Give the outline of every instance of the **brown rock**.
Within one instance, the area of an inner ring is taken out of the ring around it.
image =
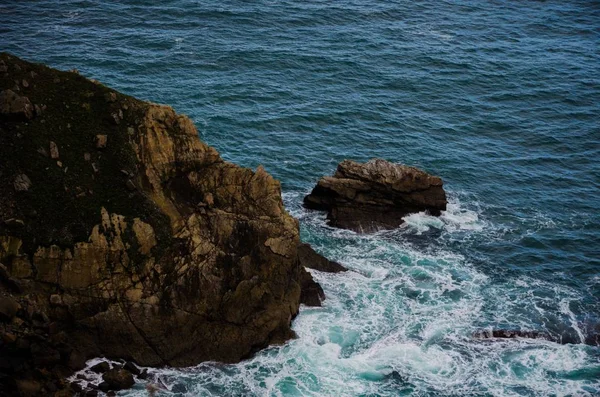
[[[0,60],[0,73],[4,73],[8,71],[8,67],[7,66],[3,60]]]
[[[212,194],[213,193],[206,193],[204,196],[204,201],[208,207],[210,207],[214,206],[214,198]]]
[[[50,301],[51,305],[56,306],[61,305],[62,303],[62,299],[60,295],[56,294],[52,294],[51,296],[50,294]]]
[[[8,332],[3,334],[2,335],[1,337],[3,342],[7,344],[11,344],[16,342],[17,338],[14,334]]]
[[[3,296],[5,297],[0,297],[0,320],[6,321],[10,321],[16,314],[20,307],[19,303],[16,302],[13,298],[8,296]]]
[[[140,375],[141,373],[140,369],[133,363],[129,361],[128,360],[122,368],[130,372],[135,375]]]
[[[16,191],[28,191],[29,189],[32,185],[31,181],[27,175],[23,174],[20,174],[15,177],[14,183],[14,187]]]
[[[301,293],[300,302],[308,306],[316,306],[318,307],[322,305],[322,301],[326,298],[323,290],[321,286],[316,282],[314,280],[311,274],[304,269],[303,271],[301,282]]]
[[[298,255],[301,265],[306,268],[309,268],[324,272],[335,273],[347,271],[345,267],[337,262],[331,261],[319,254],[307,243],[301,243],[298,247]]]
[[[99,363],[94,365],[95,366],[90,367],[90,370],[97,373],[104,373],[110,370],[110,366],[108,362],[104,361],[103,361]]]
[[[75,371],[81,370],[81,369],[85,368],[86,363],[85,356],[76,350],[73,350],[69,356],[69,359],[67,365],[69,368]]]
[[[58,147],[55,142],[51,141],[50,142],[49,147],[50,153],[50,157],[53,159],[58,159],[59,157],[59,152]]]
[[[42,389],[42,385],[38,382],[34,380],[28,379],[20,379],[16,381],[18,391],[20,396],[27,397],[39,396]]]
[[[0,119],[19,121],[25,121],[33,118],[34,112],[34,108],[29,99],[24,96],[20,96],[11,90],[7,89],[0,92]]]
[[[102,149],[106,148],[107,144],[107,135],[99,134],[100,135],[96,135],[95,141],[97,150],[98,149]]]
[[[367,232],[395,228],[404,222],[402,218],[411,213],[426,211],[433,215],[440,215],[441,211],[446,209],[447,200],[440,177],[432,176],[416,168],[395,164],[378,158],[363,164],[348,160],[339,164],[336,173],[331,177],[323,177],[310,194],[303,199],[305,208],[328,211],[328,219],[331,226],[349,229],[359,232]]]
[[[107,371],[102,377],[104,381],[108,386],[108,390],[119,390],[128,389],[132,387],[135,383],[133,376],[130,372],[124,369],[112,369],[114,370]]]
[[[105,100],[110,103],[116,102],[117,98],[117,96],[115,92],[109,92],[104,95]]]

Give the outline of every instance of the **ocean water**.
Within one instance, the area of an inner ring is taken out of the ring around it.
[[[282,346],[270,348],[237,365],[205,363],[193,368],[150,370],[157,380],[167,386],[164,396],[591,396],[600,395],[600,348],[576,343],[562,344],[541,340],[487,342],[471,338],[474,330],[500,328],[543,331],[575,342],[583,340],[600,321],[600,3],[595,0],[500,1],[472,0],[377,1],[373,0],[239,1],[188,0],[99,2],[63,0],[0,1],[0,50],[63,69],[75,69],[130,95],[170,105],[195,119],[201,138],[218,149],[225,159],[253,168],[260,164],[281,181],[287,210],[300,219],[302,237],[322,253],[352,270],[341,274],[312,273],[328,294],[323,308],[304,308],[293,324],[299,338]],[[347,158],[362,161],[377,157],[416,166],[442,177],[451,202],[441,218],[413,213],[400,229],[363,236],[326,226],[324,214],[302,209],[301,200],[321,176],[331,174],[339,161]],[[147,396],[141,384],[118,395]]]

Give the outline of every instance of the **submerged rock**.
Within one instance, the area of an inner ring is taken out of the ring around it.
[[[367,232],[395,228],[404,222],[402,218],[410,213],[426,211],[433,215],[440,215],[441,211],[446,209],[447,202],[442,180],[416,168],[392,163],[378,158],[363,164],[348,160],[341,162],[333,176],[321,178],[311,193],[304,198],[305,208],[328,211],[329,225],[361,232]]]
[[[302,267],[299,251],[299,224],[283,207],[280,184],[260,166],[255,172],[224,161],[213,148],[200,141],[192,121],[167,106],[153,104],[122,95],[77,74],[59,71],[0,54],[0,59],[19,66],[0,76],[0,91],[33,72],[38,76],[27,92],[32,102],[47,104],[42,118],[0,118],[0,261],[6,266],[8,278],[21,282],[23,293],[15,293],[0,279],[0,296],[8,296],[23,308],[15,312],[13,304],[7,304],[3,317],[11,322],[0,322],[0,333],[16,335],[15,348],[0,344],[0,394],[14,394],[18,381],[38,395],[49,395],[52,390],[68,387],[62,380],[84,359],[99,356],[128,359],[142,366],[190,366],[209,359],[234,363],[273,343],[281,343],[294,336],[290,323],[298,313],[300,302],[315,304],[325,298],[321,288]],[[40,146],[54,141],[70,172],[55,166],[56,161],[37,152]],[[7,219],[22,219],[23,227],[7,227]],[[40,385],[34,387],[25,381],[40,376]],[[121,122],[117,125],[109,122],[116,112]],[[128,170],[128,187],[120,170]]]

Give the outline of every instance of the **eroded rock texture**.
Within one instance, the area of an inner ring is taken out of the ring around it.
[[[78,75],[28,63],[7,54],[0,54],[5,71],[0,74],[0,188],[0,261],[5,265],[0,283],[0,394],[31,389],[30,395],[47,395],[64,386],[59,379],[80,366],[85,358],[101,355],[132,360],[143,366],[186,366],[205,360],[235,362],[272,343],[282,342],[294,336],[289,325],[299,309],[301,294],[305,303],[320,304],[322,291],[300,264],[298,223],[283,207],[279,183],[260,167],[254,171],[223,161],[216,150],[200,141],[192,121],[167,107],[139,101]],[[27,78],[28,86],[14,84]]]
[[[328,219],[331,226],[349,229],[359,232],[367,232],[398,227],[403,221],[403,217],[410,213],[426,211],[433,215],[439,215],[441,211],[446,209],[447,202],[441,178],[430,175],[416,168],[392,163],[378,158],[363,164],[348,160],[341,162],[333,176],[321,178],[311,193],[304,198],[304,204],[306,208],[328,211]]]

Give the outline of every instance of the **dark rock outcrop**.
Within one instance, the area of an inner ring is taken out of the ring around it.
[[[97,373],[105,373],[109,371],[110,369],[110,365],[108,362],[104,361],[101,362],[90,367],[90,370]]]
[[[301,265],[306,268],[314,269],[319,271],[331,273],[335,273],[347,271],[347,269],[342,265],[336,262],[330,260],[319,254],[312,248],[310,244],[305,243],[301,243],[298,249],[298,253]]]
[[[491,339],[514,339],[518,338],[533,339],[542,339],[551,341],[555,341],[554,340],[551,335],[543,332],[538,331],[518,330],[507,330],[500,329],[496,330],[482,330],[478,331],[473,334],[473,338],[478,339],[482,339],[486,340]]]
[[[319,254],[307,243],[301,243],[298,247],[298,256],[300,264],[303,268],[309,268],[324,272],[335,273],[347,271],[345,267],[338,263],[330,260]],[[302,276],[301,281],[302,291],[300,301],[308,306],[321,306],[322,302],[325,298],[324,292],[321,286],[315,282],[308,272]]]
[[[576,334],[575,335],[567,333],[557,334],[551,334],[546,332],[526,330],[511,330],[503,329],[481,330],[475,332],[472,336],[476,339],[488,340],[501,339],[515,339],[519,338],[528,339],[542,339],[562,344],[581,344],[581,343],[593,346],[600,346],[600,325],[596,325],[595,330],[594,328],[590,329],[584,334],[583,338]]]
[[[68,386],[61,380],[80,367],[84,359],[99,356],[131,360],[142,366],[188,366],[208,359],[234,363],[273,343],[281,343],[295,335],[289,325],[298,312],[302,295],[308,305],[322,300],[322,290],[300,263],[298,222],[284,210],[279,183],[261,167],[254,171],[223,161],[215,149],[200,141],[192,121],[169,107],[136,100],[72,72],[62,72],[2,53],[0,59],[8,72],[0,76],[2,103],[0,118],[0,259],[5,266],[4,279],[0,279],[3,313],[0,322],[0,394],[49,395]],[[27,77],[18,94],[8,90]]]
[[[349,229],[359,232],[367,232],[398,227],[403,221],[403,217],[410,213],[426,211],[433,215],[439,215],[446,207],[447,202],[441,178],[430,175],[416,168],[392,163],[378,158],[363,164],[348,160],[341,162],[333,176],[321,178],[311,193],[304,198],[304,207],[311,209],[328,211],[328,219],[331,226]]]
[[[103,374],[102,378],[107,387],[102,391],[111,390],[121,390],[130,388],[135,384],[134,379],[132,373],[124,369],[112,369]]]

